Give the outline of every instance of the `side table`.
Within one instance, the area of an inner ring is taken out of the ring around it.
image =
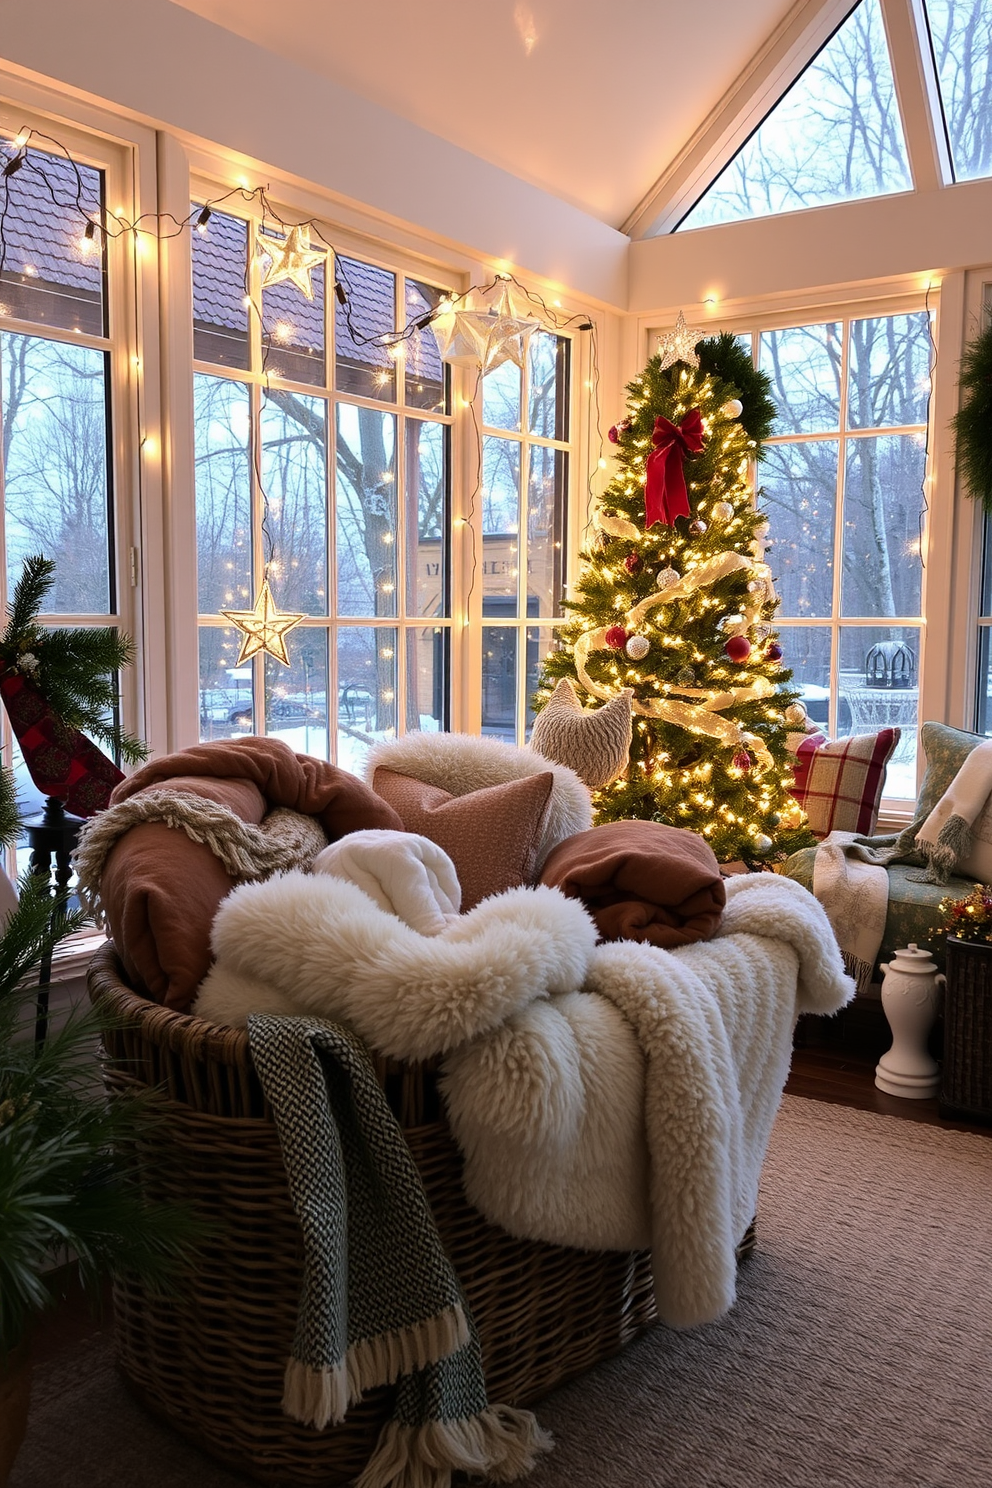
[[[940,1115],[950,1119],[958,1118],[992,1124],[992,945],[967,941],[949,936],[946,945],[946,978],[943,1064],[938,1106]]]

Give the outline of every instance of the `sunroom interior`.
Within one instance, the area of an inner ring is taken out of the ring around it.
[[[702,334],[735,332],[771,377],[779,417],[757,480],[767,512],[784,653],[813,718],[833,737],[895,722],[903,737],[889,768],[881,825],[909,820],[922,769],[916,727],[926,718],[985,732],[989,685],[982,512],[956,477],[953,435],[961,351],[983,325],[992,278],[992,139],[987,7],[936,0],[776,0],[708,6],[707,25],[678,7],[507,3],[486,14],[449,4],[379,6],[374,30],[361,12],[295,0],[277,9],[250,0],[104,0],[84,8],[57,0],[5,16],[0,106],[5,560],[0,586],[9,589],[26,554],[42,549],[58,563],[49,621],[120,625],[136,638],[138,664],[120,680],[122,717],[155,754],[256,730],[356,770],[371,739],[422,728],[528,738],[534,685],[611,464],[606,429],[624,413],[624,389],[680,314]],[[524,364],[487,374],[441,363],[427,320],[447,295],[496,295],[507,285],[541,322]],[[263,653],[239,667],[233,614],[249,611],[265,577],[281,611],[300,613],[287,668]],[[262,289],[264,250],[304,225],[299,276]],[[902,646],[902,686],[881,692],[866,679],[867,656],[880,641]]]

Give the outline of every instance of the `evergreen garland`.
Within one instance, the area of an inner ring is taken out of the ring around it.
[[[70,729],[77,729],[102,744],[125,763],[136,764],[147,757],[147,748],[138,738],[127,733],[115,719],[118,701],[117,672],[134,661],[134,642],[112,627],[46,629],[36,622],[43,601],[54,582],[55,563],[41,555],[27,557],[8,608],[8,623],[0,639],[0,670],[15,670],[39,691],[48,705]],[[3,830],[0,798],[0,835]]]
[[[992,323],[966,347],[962,356],[959,384],[965,395],[961,408],[952,422],[956,438],[956,463],[970,496],[981,502],[986,512],[992,513]]]

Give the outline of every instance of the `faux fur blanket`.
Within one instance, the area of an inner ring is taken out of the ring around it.
[[[559,888],[567,897],[579,899],[590,912],[604,941],[623,940],[645,942],[669,949],[712,937],[720,921],[726,896],[719,865],[711,848],[698,834],[650,821],[630,820],[603,824],[565,840],[551,852],[541,873],[540,882]]]
[[[740,876],[727,883],[727,910],[716,939],[670,952],[629,942],[596,946],[596,927],[581,905],[547,886],[514,890],[483,902],[436,937],[423,937],[381,910],[352,884],[292,874],[239,888],[223,903],[214,926],[215,965],[204,982],[194,1011],[215,1022],[243,1024],[249,1012],[309,1013],[345,1022],[382,1053],[414,1060],[445,1053],[451,1127],[466,1156],[466,1192],[482,1213],[514,1234],[572,1245],[627,1249],[652,1244],[659,1311],[673,1325],[688,1326],[718,1317],[734,1300],[735,1248],[755,1210],[758,1177],[789,1064],[793,1025],[799,1011],[833,1013],[854,995],[824,911],[801,885],[775,875]]]
[[[312,871],[350,882],[364,891],[382,909],[395,915],[422,935],[437,935],[458,915],[461,902],[461,889],[453,861],[442,848],[427,838],[416,833],[373,830],[353,833],[320,851],[313,861]]]

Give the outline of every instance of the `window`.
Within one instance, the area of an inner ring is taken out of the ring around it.
[[[436,306],[444,291],[427,281],[357,257],[336,256],[317,239],[309,272],[312,299],[291,279],[261,288],[259,240],[282,249],[286,233],[264,222],[215,210],[192,236],[194,332],[194,426],[198,557],[200,733],[205,740],[256,730],[356,770],[372,740],[400,732],[447,727],[450,636],[450,383],[429,330],[386,349],[371,338],[415,322]],[[289,667],[263,652],[238,666],[241,635],[220,612],[251,609],[264,577],[279,608],[306,616],[288,636]]]
[[[989,66],[992,49],[992,0],[926,0],[926,14],[954,174],[957,180],[969,180],[992,175],[992,71]]]
[[[522,367],[508,360],[482,378],[482,529],[483,535],[482,732],[521,742],[534,721],[529,701],[538,688],[540,665],[552,642],[552,622],[560,616],[568,477],[570,416],[569,395],[570,341],[541,329],[530,336]]]
[[[753,338],[757,363],[770,377],[779,415],[758,475],[760,505],[768,514],[767,554],[780,596],[781,643],[811,717],[835,737],[895,725],[904,731],[886,778],[889,796],[915,799],[917,706],[922,646],[922,540],[931,343],[929,316],[925,309],[762,331]]]
[[[676,225],[681,230],[908,190],[912,185],[895,93],[879,0],[862,0],[693,208]]]
[[[110,303],[108,258],[124,248],[98,231],[88,238],[82,212],[98,225],[104,220],[109,167],[37,148],[29,141],[20,167],[0,182],[0,421],[2,428],[2,519],[6,561],[6,593],[17,583],[23,558],[39,551],[56,562],[55,582],[42,623],[84,625],[128,624],[119,614],[116,554],[120,545],[114,501],[114,411],[120,404],[113,373],[122,339],[121,316]],[[4,717],[5,756],[14,766],[22,810],[27,815],[43,806]],[[17,143],[0,139],[0,169],[18,154]]]

